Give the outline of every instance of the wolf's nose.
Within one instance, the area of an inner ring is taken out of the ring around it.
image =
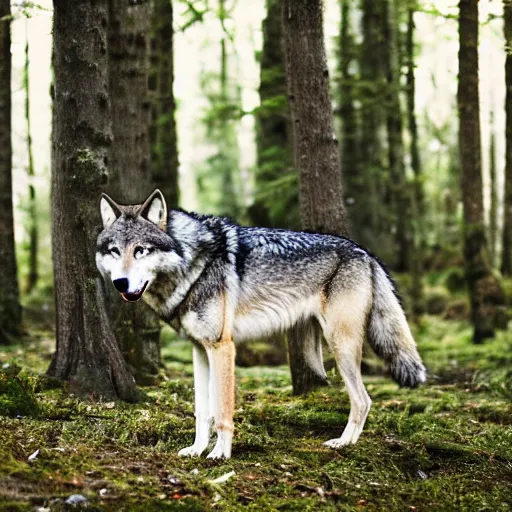
[[[113,280],[113,283],[115,287],[120,293],[124,293],[128,291],[129,283],[128,279],[126,278],[121,278]]]

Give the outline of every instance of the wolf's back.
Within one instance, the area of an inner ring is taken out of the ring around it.
[[[387,362],[393,379],[402,386],[413,387],[427,380],[427,373],[423,364],[401,306],[395,294],[391,281],[377,260],[371,260],[373,279],[373,301],[368,328],[368,340],[375,352]]]

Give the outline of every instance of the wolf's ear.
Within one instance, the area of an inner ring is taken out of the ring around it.
[[[156,189],[146,200],[140,208],[139,213],[140,216],[157,225],[161,229],[165,231],[167,226],[167,208],[165,200],[160,190]]]
[[[106,229],[110,227],[114,222],[121,214],[119,207],[109,196],[103,193],[100,200],[100,208],[101,216],[103,224],[103,228]]]

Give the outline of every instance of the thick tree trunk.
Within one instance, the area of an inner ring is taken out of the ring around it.
[[[402,132],[402,116],[400,98],[400,58],[397,38],[398,24],[396,11],[395,0],[382,0],[386,15],[385,34],[387,59],[386,64],[387,78],[388,84],[387,109],[388,152],[391,186],[396,232],[396,249],[395,268],[400,271],[405,271],[409,268],[410,228],[409,222],[410,216],[410,205],[405,174],[404,152]]]
[[[110,122],[108,87],[108,48],[107,44],[108,0],[54,0],[54,71],[55,75],[52,170],[52,244],[57,322],[56,330],[57,346],[48,373],[58,378],[69,380],[74,393],[99,395],[110,398],[119,397],[126,400],[135,400],[137,395],[134,379],[126,366],[107,317],[103,288],[94,261],[96,240],[101,224],[99,210],[99,195],[108,178],[107,161],[112,138]]]
[[[150,129],[151,159],[151,173],[154,186],[162,191],[169,208],[177,208],[179,201],[178,172],[178,158],[175,113],[176,108],[173,90],[174,74],[173,25],[173,9],[171,0],[155,0],[151,25],[152,25],[150,75],[151,124]]]
[[[0,280],[0,344],[8,343],[11,336],[19,336],[21,329],[21,307],[19,301],[19,295],[15,249],[12,192],[12,160],[11,137],[11,86],[10,11],[10,0],[0,0],[0,267],[1,271]]]
[[[413,193],[411,198],[412,220],[412,253],[410,269],[411,273],[411,297],[413,317],[417,320],[424,311],[423,288],[422,277],[424,269],[423,260],[425,249],[424,217],[425,213],[420,157],[418,145],[418,134],[415,111],[415,84],[414,61],[414,15],[417,5],[408,7],[408,25],[406,43],[407,65],[407,111],[409,130],[411,139],[410,148],[411,165],[414,175]]]
[[[284,59],[282,48],[281,0],[267,0],[267,15],[263,23],[263,45],[260,62],[261,67],[259,92],[261,105],[256,116],[257,144],[257,168],[255,176],[255,200],[249,212],[252,223],[259,226],[299,228],[298,194],[294,186],[294,193],[283,196],[283,189],[269,190],[269,183],[289,173],[294,173],[291,137],[291,130],[285,80]],[[281,205],[279,211],[273,206],[277,204]]]
[[[113,136],[113,143],[110,149],[110,169],[107,191],[116,201],[126,204],[141,204],[154,188],[151,174],[149,132],[150,116],[148,90],[149,62],[149,32],[151,13],[151,5],[149,1],[134,3],[128,0],[110,0],[110,14],[108,36],[109,68],[109,87]],[[123,301],[109,283],[110,315],[116,336],[126,361],[129,365],[138,384],[151,384],[159,373],[160,359],[160,323],[158,317],[145,303],[129,304]]]
[[[512,2],[508,0],[504,2],[504,22],[505,44],[508,49],[506,57],[505,71],[506,87],[506,98],[505,102],[506,118],[506,153],[505,176],[505,202],[504,221],[503,236],[502,269],[503,273],[509,276],[512,275],[512,55],[511,51],[512,45]]]
[[[35,177],[35,172],[33,158],[30,113],[30,93],[29,70],[29,54],[28,31],[26,37],[24,70],[25,104],[25,112],[27,135],[27,150],[28,166],[27,171],[29,178],[29,203],[28,207],[29,241],[29,270],[27,286],[27,293],[30,293],[36,285],[39,277],[38,270],[38,244],[39,236],[35,187],[34,181]]]
[[[341,166],[338,143],[334,135],[332,106],[329,91],[329,77],[324,44],[322,2],[318,0],[283,0],[283,25],[285,64],[289,100],[292,117],[295,164],[300,173],[300,201],[302,225],[306,229],[343,234],[347,231],[341,181]],[[321,361],[316,372],[310,372],[311,378],[300,384],[296,376],[307,374],[312,368],[307,362],[306,351],[303,347],[312,347],[314,353],[321,354],[321,337],[315,333],[316,329],[309,325],[303,326],[299,325],[291,330],[289,337],[289,356],[295,393],[306,392],[317,384],[325,384],[326,378]]]
[[[460,122],[459,129],[459,140],[461,171],[461,187],[464,216],[464,252],[466,276],[470,293],[472,322],[474,327],[474,340],[476,344],[494,335],[496,307],[504,303],[504,294],[499,282],[493,274],[490,263],[484,225],[482,187],[479,103],[478,60],[478,0],[461,0],[459,4],[459,39],[460,43],[459,56],[459,72],[458,105]]]

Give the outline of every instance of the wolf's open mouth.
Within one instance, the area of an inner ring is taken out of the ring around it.
[[[120,294],[123,299],[124,300],[128,302],[135,302],[139,300],[142,296],[148,284],[148,282],[146,282],[142,288],[138,291],[133,293],[120,293]]]

